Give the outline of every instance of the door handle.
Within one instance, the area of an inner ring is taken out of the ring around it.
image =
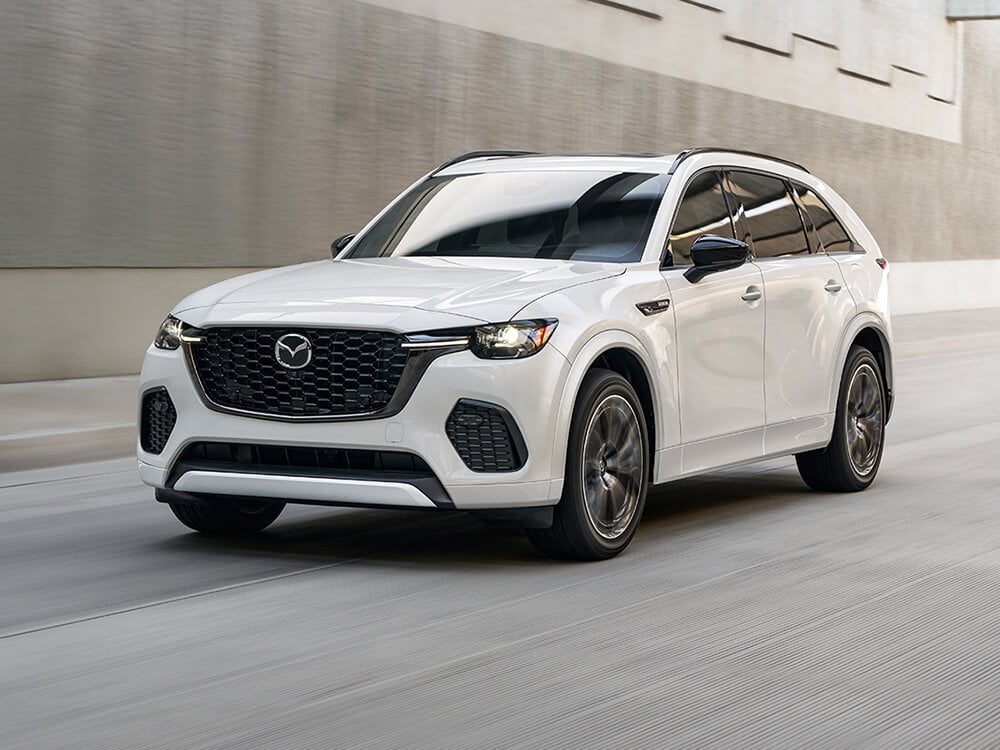
[[[759,300],[762,296],[762,292],[759,287],[752,285],[751,284],[741,296],[742,299],[747,302],[751,302]]]
[[[823,288],[830,293],[835,293],[840,291],[842,289],[842,285],[834,280],[830,279]]]

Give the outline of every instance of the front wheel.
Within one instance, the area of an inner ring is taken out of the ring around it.
[[[552,527],[547,529],[527,529],[528,537],[538,550],[549,556],[581,560],[596,560],[609,558],[623,551],[634,535],[643,511],[646,498],[649,454],[647,428],[639,400],[631,384],[618,374],[605,370],[593,370],[584,377],[573,415],[569,436],[563,496],[555,509]]]
[[[193,503],[173,494],[166,490],[157,490],[157,499],[168,504],[175,516],[187,527],[206,534],[217,536],[242,536],[257,533],[270,525],[280,514],[284,508],[285,503],[253,500],[231,496],[203,496],[199,502]]]
[[[885,392],[880,365],[870,350],[854,345],[849,353],[842,377],[832,438],[827,447],[796,455],[796,461],[801,477],[810,488],[823,491],[851,492],[865,489],[872,483],[879,468],[884,448],[885,411]]]

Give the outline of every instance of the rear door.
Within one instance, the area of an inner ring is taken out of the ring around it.
[[[754,251],[754,262],[763,274],[765,319],[763,384],[768,431],[764,452],[772,453],[825,441],[828,434],[830,396],[840,373],[834,372],[841,337],[855,307],[839,266],[806,231],[798,202],[793,196],[790,183],[779,176],[748,171],[728,170],[726,184],[737,213],[737,227]]]

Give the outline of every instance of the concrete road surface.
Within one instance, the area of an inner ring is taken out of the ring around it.
[[[138,483],[130,460],[0,476],[0,617],[0,748],[569,748],[1000,747],[1000,346],[988,327],[965,339],[917,317],[900,329],[897,405],[881,475],[872,489],[852,496],[807,492],[788,459],[672,484],[654,491],[636,541],[619,559],[595,564],[556,563],[539,558],[516,531],[487,527],[461,515],[292,508],[257,542],[207,540],[187,531]]]

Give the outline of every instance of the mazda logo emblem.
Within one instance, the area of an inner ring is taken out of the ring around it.
[[[303,368],[309,364],[312,358],[312,345],[309,339],[302,335],[294,333],[290,333],[279,337],[275,345],[275,358],[282,367],[295,370]]]

